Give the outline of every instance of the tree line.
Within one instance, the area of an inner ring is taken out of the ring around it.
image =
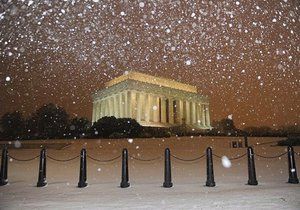
[[[212,124],[213,129],[208,132],[212,135],[229,136],[243,136],[243,135],[259,137],[284,137],[292,135],[300,135],[300,126],[298,125],[294,125],[284,126],[277,128],[273,128],[266,126],[257,126],[259,127],[253,126],[246,127],[242,130],[237,128],[236,127],[233,120],[228,118],[224,118],[219,121],[214,121]]]
[[[57,139],[102,138],[125,138],[148,137],[168,137],[174,135],[180,136],[189,135],[207,135],[230,136],[241,136],[245,135],[252,136],[287,136],[291,134],[300,134],[300,127],[296,125],[283,127],[279,129],[274,129],[265,126],[259,127],[248,127],[243,130],[236,128],[232,119],[226,118],[212,123],[213,129],[206,131],[195,131],[184,125],[171,128],[162,128],[142,127],[136,120],[129,118],[116,118],[112,116],[108,117],[103,117],[93,124],[86,118],[82,117],[70,118],[65,109],[52,103],[49,103],[42,106],[29,116],[26,118],[18,111],[6,113],[0,118],[0,139],[7,140],[47,139]]]
[[[82,138],[108,138],[112,135],[119,138],[124,137],[135,137],[138,135],[142,128],[135,120],[127,118],[116,119],[115,117],[105,117],[100,119],[92,125],[92,123],[86,118],[70,118],[65,109],[59,106],[50,103],[42,106],[27,118],[26,118],[18,111],[4,114],[0,120],[0,138],[6,140],[43,139],[54,139],[71,138],[75,139]]]

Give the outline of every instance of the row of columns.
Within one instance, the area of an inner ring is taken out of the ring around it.
[[[185,101],[163,96],[155,95],[153,94],[135,91],[125,91],[94,102],[93,107],[93,122],[105,116],[114,116],[117,118],[133,118],[143,125],[154,123],[171,124],[183,124],[194,125],[200,127],[210,127],[210,120],[208,104],[201,103],[193,101]]]

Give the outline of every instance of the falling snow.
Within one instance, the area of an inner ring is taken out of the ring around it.
[[[230,112],[238,112],[237,123],[247,126],[252,123],[272,124],[285,118],[284,113],[289,113],[289,123],[295,123],[299,109],[294,99],[299,97],[299,38],[299,4],[295,1],[282,0],[275,4],[271,1],[201,1],[197,2],[165,1],[136,2],[124,1],[120,2],[95,0],[89,1],[2,1],[0,5],[1,40],[0,63],[2,81],[0,93],[6,100],[6,107],[20,107],[21,111],[30,112],[49,100],[59,104],[69,104],[68,110],[75,114],[82,113],[89,118],[91,114],[90,96],[95,90],[103,87],[103,83],[129,70],[136,70],[155,75],[158,74],[176,80],[196,85],[200,93],[207,95],[211,98],[212,118],[227,116]],[[261,113],[274,112],[266,117]]]
[[[232,167],[231,166],[231,162],[228,158],[227,156],[222,156],[221,160],[222,162],[223,167],[228,168]]]

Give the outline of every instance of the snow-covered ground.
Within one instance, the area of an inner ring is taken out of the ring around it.
[[[87,179],[89,186],[83,189],[77,188],[79,173],[79,158],[68,162],[59,162],[47,159],[47,176],[48,186],[43,188],[35,187],[38,175],[38,159],[27,162],[21,162],[14,160],[9,160],[8,173],[9,185],[0,187],[0,209],[147,209],[292,209],[300,209],[300,184],[287,184],[288,176],[287,156],[285,155],[280,158],[270,159],[256,157],[256,170],[259,186],[246,185],[248,178],[246,157],[237,160],[233,160],[231,168],[225,168],[219,158],[214,157],[214,168],[216,187],[209,188],[204,186],[206,179],[206,162],[204,158],[194,162],[183,162],[172,158],[172,175],[174,187],[168,189],[161,187],[163,182],[164,164],[163,158],[149,162],[145,162],[129,159],[129,179],[131,184],[130,188],[123,189],[119,187],[121,176],[121,159],[104,164],[88,159]],[[122,140],[78,140],[70,141],[70,145],[59,150],[55,149],[48,149],[47,154],[52,157],[59,159],[67,159],[78,155],[82,147],[86,147],[88,155],[98,159],[109,159],[120,155],[123,148],[127,148],[130,155],[144,159],[149,159],[162,156],[166,147],[170,148],[172,154],[185,159],[197,157],[203,154],[208,146],[212,146],[214,154],[231,158],[246,153],[246,148],[229,148],[229,142],[239,138],[209,137],[186,137],[182,138],[154,139],[136,139],[132,141]],[[286,152],[286,147],[276,147],[260,143],[273,142],[279,138],[249,138],[249,144],[254,146],[255,153],[266,156],[272,156]],[[22,149],[23,142],[21,148],[8,150],[11,156],[24,159],[32,157],[39,154],[39,149]],[[298,170],[300,167],[300,157],[295,155]],[[294,147],[295,151],[300,152],[300,147]],[[66,140],[57,140],[52,142],[60,143]]]

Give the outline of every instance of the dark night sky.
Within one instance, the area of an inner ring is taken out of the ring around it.
[[[91,119],[92,112],[91,93],[102,87],[105,82],[130,70],[134,70],[153,75],[165,77],[197,86],[200,93],[208,95],[210,99],[212,120],[217,120],[232,115],[237,127],[256,126],[266,125],[273,126],[300,124],[299,93],[300,45],[299,0],[268,0],[251,1],[247,0],[231,1],[121,1],[99,1],[95,0],[77,1],[15,1],[10,0],[6,3],[1,2],[0,17],[1,30],[0,35],[0,116],[8,111],[21,110],[26,116],[45,103],[52,102],[64,107],[71,116],[85,116]]]

